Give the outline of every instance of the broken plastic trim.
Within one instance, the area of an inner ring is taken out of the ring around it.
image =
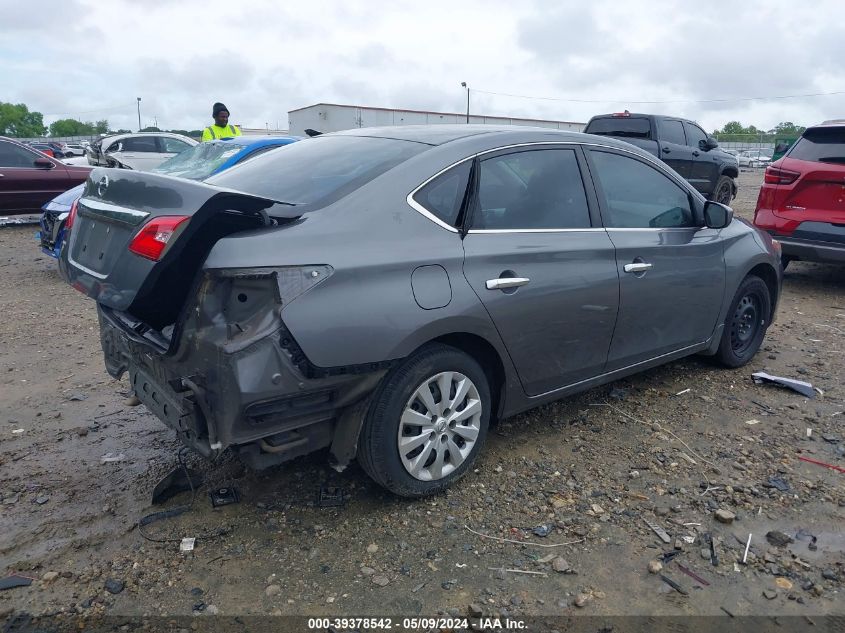
[[[223,280],[254,279],[275,278],[279,292],[279,297],[284,305],[289,303],[329,277],[333,272],[333,268],[328,265],[314,265],[312,266],[265,267],[233,269],[209,269],[207,272],[210,277]]]

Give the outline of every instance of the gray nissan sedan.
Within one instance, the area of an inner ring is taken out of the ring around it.
[[[691,354],[711,355],[728,368],[744,365],[755,355],[772,320],[781,288],[780,245],[717,203],[707,201],[678,174],[642,150],[608,138],[536,128],[444,125],[361,129],[319,136],[267,153],[201,183],[154,174],[112,169],[94,169],[68,226],[70,233],[59,264],[67,281],[97,302],[106,368],[114,378],[127,373],[136,396],[190,447],[210,458],[229,448],[254,468],[268,467],[326,447],[333,466],[340,470],[356,458],[373,480],[400,496],[416,497],[438,492],[468,472],[495,421],[563,397]]]

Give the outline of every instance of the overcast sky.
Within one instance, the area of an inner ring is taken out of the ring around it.
[[[683,0],[572,1],[456,0],[337,2],[314,0],[200,0],[39,0],[33,4],[17,0],[0,0],[0,101],[22,102],[44,114],[47,123],[59,118],[108,119],[113,128],[137,128],[136,97],[141,96],[142,124],[194,130],[211,123],[211,103],[220,100],[229,107],[233,122],[249,127],[287,127],[287,111],[320,102],[456,112],[464,112],[467,97],[459,82],[466,81],[472,91],[472,113],[480,114],[585,121],[593,114],[623,110],[675,114],[698,120],[709,132],[732,119],[767,129],[784,120],[805,125],[845,116],[845,95],[741,101],[735,99],[845,91],[842,1],[820,0],[809,3],[776,0],[694,3]],[[489,95],[481,91],[557,99],[545,100]],[[634,101],[672,101],[677,103],[638,104]]]

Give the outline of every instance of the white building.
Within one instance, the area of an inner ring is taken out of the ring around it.
[[[320,103],[290,111],[288,115],[289,130],[292,135],[304,136],[306,128],[325,133],[355,128],[381,126],[437,124],[467,124],[466,114],[427,111],[405,110],[348,105]],[[470,114],[469,123],[477,124],[516,125],[545,127],[578,132],[583,131],[586,124],[577,122],[478,115]]]

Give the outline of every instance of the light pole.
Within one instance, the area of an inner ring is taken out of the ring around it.
[[[137,97],[137,103],[138,121],[139,133],[142,129],[141,120],[140,107],[141,97]]]
[[[467,125],[470,119],[469,120],[470,114],[470,89],[466,82],[461,82],[461,86],[465,88],[467,92],[467,97],[466,120]]]

